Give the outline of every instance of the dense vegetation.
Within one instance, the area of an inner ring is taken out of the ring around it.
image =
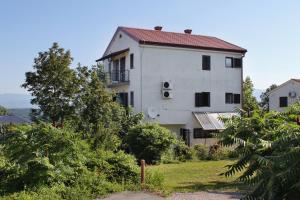
[[[106,89],[105,77],[101,66],[94,66],[90,68],[79,65],[76,69],[72,69],[70,65],[72,60],[70,52],[65,50],[54,43],[52,47],[47,51],[39,53],[34,62],[34,71],[26,73],[26,81],[22,86],[28,90],[33,96],[32,103],[38,106],[38,110],[32,110],[33,125],[2,126],[1,130],[0,145],[0,195],[5,199],[91,199],[112,192],[128,189],[135,189],[139,187],[138,163],[140,159],[146,159],[147,163],[155,163],[160,161],[162,155],[176,140],[170,131],[155,124],[142,124],[142,114],[133,114],[130,109],[122,106],[116,101],[114,92]],[[146,178],[148,181],[146,187],[151,188],[161,186],[162,179],[160,175],[149,173]],[[143,146],[137,144],[143,142]]]
[[[4,107],[0,105],[0,116],[3,115],[8,115],[9,114],[8,110]]]
[[[259,111],[255,111],[250,117],[235,117],[232,119],[226,120],[227,128],[220,136],[222,145],[236,145],[235,151],[240,155],[239,161],[229,166],[229,170],[224,175],[229,176],[239,172],[243,172],[239,179],[253,186],[253,190],[244,197],[244,199],[297,199],[300,194],[300,148],[300,128],[299,124],[300,106],[295,106],[284,112],[280,113],[276,112],[271,112],[267,113]]]

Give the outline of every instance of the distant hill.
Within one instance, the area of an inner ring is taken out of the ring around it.
[[[16,94],[13,93],[9,94],[0,94],[0,105],[4,106],[4,107],[9,109],[12,108],[30,108],[34,107],[30,102],[30,101],[32,97],[28,94]]]
[[[27,121],[31,121],[30,112],[31,114],[31,108],[15,108],[13,109],[8,109],[8,110],[10,114],[21,118],[26,120]]]

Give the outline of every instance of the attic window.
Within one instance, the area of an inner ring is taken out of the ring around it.
[[[119,38],[122,38],[122,34],[119,34]]]

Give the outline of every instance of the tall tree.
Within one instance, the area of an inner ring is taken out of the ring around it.
[[[261,101],[259,104],[260,107],[265,111],[269,111],[269,92],[278,87],[276,84],[273,84],[270,86],[260,95]]]
[[[72,61],[72,59],[70,51],[65,51],[62,47],[61,49],[57,43],[53,43],[53,46],[47,51],[39,53],[37,58],[34,59],[34,72],[26,72],[26,80],[22,87],[26,88],[32,95],[34,97],[31,101],[32,104],[38,105],[43,115],[51,120],[54,126],[56,126],[60,123],[61,127],[62,126],[66,117],[71,115],[74,111],[74,107],[73,103],[75,96],[77,88],[75,79],[76,75],[74,70],[70,69],[70,65]]]
[[[243,83],[243,110],[246,111],[247,115],[250,116],[252,112],[253,111],[259,108],[258,103],[256,99],[253,95],[253,84],[249,76],[247,76]]]
[[[8,115],[9,114],[8,110],[4,107],[0,105],[0,115]]]

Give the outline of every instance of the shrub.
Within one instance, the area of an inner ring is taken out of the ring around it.
[[[179,160],[179,161],[183,161],[192,160],[193,156],[193,153],[191,148],[186,145],[183,141],[179,140],[178,140],[174,146],[174,150],[175,158]]]
[[[0,195],[6,194],[8,199],[51,199],[47,197],[52,193],[63,199],[89,199],[115,191],[119,191],[123,189],[123,184],[138,182],[138,170],[135,159],[132,155],[128,155],[121,151],[117,152],[99,150],[95,151],[87,141],[81,139],[79,135],[64,129],[58,129],[46,124],[41,124],[36,126],[18,127],[6,138],[0,153]],[[14,192],[18,192],[13,195],[8,195]],[[55,195],[52,199],[56,199]]]
[[[199,145],[195,145],[194,148],[195,155],[197,159],[202,160],[207,160],[209,156],[209,151],[208,147],[202,144],[197,144]]]
[[[164,152],[166,152],[175,141],[175,136],[167,129],[156,124],[146,123],[148,124],[144,124],[138,125],[130,129],[128,135],[125,136],[124,140],[130,152],[134,154],[138,160],[144,159],[148,163],[155,163],[161,160],[161,157]]]

